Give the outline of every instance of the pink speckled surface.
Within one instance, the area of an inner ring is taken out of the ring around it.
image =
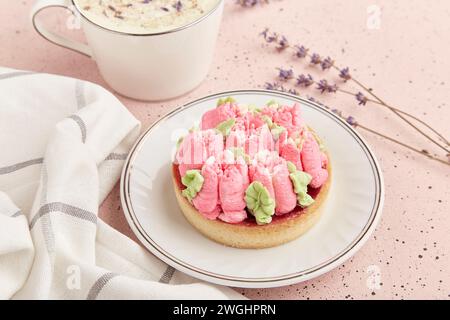
[[[291,66],[299,72],[304,65],[294,60],[287,54],[278,54],[262,45],[257,35],[266,25],[284,34],[293,41],[300,41],[321,53],[331,55],[342,65],[349,65],[357,77],[372,88],[387,101],[421,117],[449,138],[450,102],[450,41],[450,4],[445,0],[426,1],[422,0],[375,1],[359,0],[288,0],[274,1],[269,5],[244,10],[237,7],[232,0],[228,0],[214,60],[209,76],[202,85],[188,95],[175,100],[158,103],[138,102],[118,97],[146,127],[165,113],[178,105],[208,94],[224,90],[260,87],[264,82],[273,80],[276,66]],[[327,299],[386,298],[390,299],[429,298],[448,299],[450,295],[450,192],[449,167],[430,161],[364,132],[364,136],[376,153],[384,172],[386,191],[384,214],[378,227],[368,243],[350,260],[340,267],[316,279],[288,287],[259,290],[238,290],[250,298]],[[60,74],[87,80],[105,85],[92,60],[44,41],[32,29],[28,16],[32,1],[18,1],[0,0],[0,66]],[[359,121],[432,152],[439,152],[424,140],[406,129],[405,125],[377,106],[357,107],[352,98],[341,94],[321,100],[357,117]],[[101,208],[100,216],[116,229],[134,239],[121,209],[117,185]],[[367,7],[374,3],[381,7],[380,30],[367,29]],[[369,288],[366,283],[373,265],[380,269],[382,286],[378,289]],[[46,17],[51,25],[63,25],[67,17],[66,13],[56,10]],[[83,38],[79,31],[68,31],[58,28],[74,37]]]

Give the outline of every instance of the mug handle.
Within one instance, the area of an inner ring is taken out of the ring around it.
[[[92,52],[88,45],[69,39],[50,31],[43,26],[42,22],[38,17],[38,13],[50,7],[62,7],[68,10],[76,17],[78,16],[76,9],[73,4],[71,0],[37,0],[31,11],[31,18],[33,26],[38,33],[45,39],[55,44],[82,54],[92,58]]]

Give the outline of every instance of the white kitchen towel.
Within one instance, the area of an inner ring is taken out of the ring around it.
[[[110,227],[97,217],[98,207],[117,181],[126,155],[140,131],[140,124],[120,102],[108,91],[94,84],[66,77],[0,68],[0,299],[221,299],[242,297],[232,289],[208,284],[193,279],[173,269],[150,254],[137,244]]]

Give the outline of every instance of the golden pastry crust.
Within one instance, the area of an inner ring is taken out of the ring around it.
[[[322,211],[323,204],[327,196],[331,182],[331,167],[329,161],[327,167],[329,174],[327,182],[323,185],[315,198],[315,202],[310,206],[299,211],[299,206],[291,212],[276,218],[270,223],[265,225],[256,225],[256,223],[248,223],[230,224],[217,219],[215,220],[209,220],[203,217],[199,211],[182,195],[182,191],[178,180],[177,167],[173,164],[172,171],[173,185],[178,203],[186,219],[201,233],[208,238],[217,242],[231,247],[253,249],[267,248],[277,246],[294,240],[308,231],[320,218]]]

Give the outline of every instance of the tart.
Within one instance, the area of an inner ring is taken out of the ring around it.
[[[204,113],[199,128],[192,128],[187,135],[179,140],[174,161],[171,168],[174,189],[180,209],[189,223],[205,236],[219,243],[236,248],[265,248],[277,246],[295,239],[305,233],[319,220],[331,181],[331,168],[328,153],[319,137],[303,120],[300,104],[281,105],[273,101],[264,106],[258,107],[240,104],[231,98],[218,101],[216,107]]]

